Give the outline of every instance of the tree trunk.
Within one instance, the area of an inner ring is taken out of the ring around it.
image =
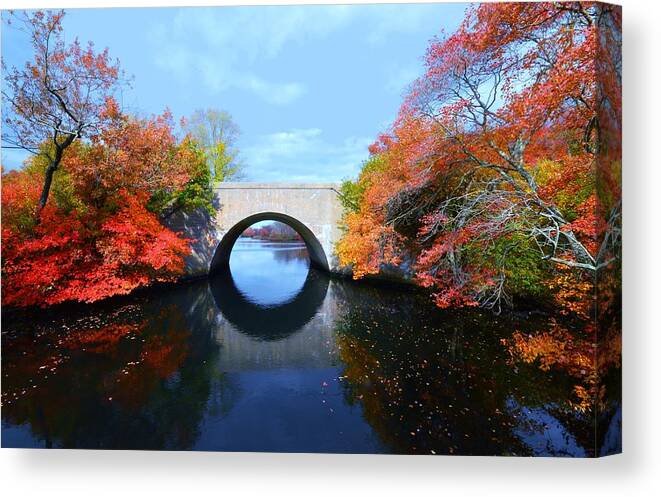
[[[78,135],[79,134],[69,134],[63,142],[59,143],[55,139],[55,156],[48,166],[45,172],[44,183],[37,208],[36,219],[37,224],[39,224],[41,212],[47,203],[52,183],[53,175],[58,168],[62,158],[64,150],[71,144]]]
[[[36,221],[38,225],[40,221],[40,217],[41,213],[47,202],[52,183],[53,176],[59,164],[59,162],[52,161],[47,168],[45,172],[44,182],[37,209],[36,216]]]

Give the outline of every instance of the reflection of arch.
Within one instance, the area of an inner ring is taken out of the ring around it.
[[[264,220],[278,221],[288,225],[296,231],[302,238],[308,250],[311,265],[328,272],[329,268],[328,260],[321,244],[315,235],[305,224],[290,216],[281,213],[269,212],[261,212],[248,217],[233,226],[222,238],[217,247],[210,265],[209,273],[213,274],[229,267],[229,260],[232,249],[236,241],[243,232],[253,224]]]
[[[327,292],[330,278],[323,272],[310,268],[303,286],[294,297],[283,303],[273,306],[265,306],[253,303],[244,296],[236,285],[229,269],[217,272],[210,280],[210,288],[217,306],[225,318],[242,332],[254,338],[262,340],[277,340],[287,337],[300,329],[312,319],[323,302]]]

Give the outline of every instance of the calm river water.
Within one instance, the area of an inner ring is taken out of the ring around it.
[[[476,311],[444,312],[434,307],[425,296],[406,289],[370,285],[334,279],[310,268],[305,247],[297,243],[272,243],[240,238],[231,255],[230,274],[88,306],[76,306],[26,315],[2,313],[2,447],[38,447],[248,451],[590,456],[619,442],[619,407],[610,408],[602,437],[605,447],[593,447],[593,418],[565,406],[576,381],[566,376],[541,371],[535,366],[512,364],[502,340],[516,330],[541,330],[547,318],[525,314],[499,317]]]

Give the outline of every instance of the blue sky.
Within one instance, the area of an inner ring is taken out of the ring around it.
[[[457,29],[467,4],[436,4],[292,6],[131,9],[68,9],[64,25],[67,40],[93,41],[98,50],[108,46],[113,57],[119,58],[126,73],[133,76],[132,87],[121,96],[126,111],[144,115],[160,113],[168,106],[177,120],[199,108],[215,107],[230,112],[243,132],[238,144],[245,167],[245,181],[337,181],[355,176],[368,154],[367,147],[395,118],[405,87],[421,72],[425,50],[432,37]],[[9,66],[20,65],[32,55],[24,33],[2,27],[2,57]],[[3,167],[12,168],[21,164],[22,154],[3,149]]]

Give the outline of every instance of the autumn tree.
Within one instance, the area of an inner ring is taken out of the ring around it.
[[[426,72],[412,86],[391,129],[371,147],[371,153],[387,166],[364,174],[359,181],[368,185],[361,194],[360,207],[346,216],[348,231],[339,251],[342,261],[353,264],[355,275],[377,272],[383,263],[398,262],[399,252],[414,251],[413,267],[421,284],[434,288],[438,305],[483,305],[497,308],[510,297],[506,280],[513,275],[537,271],[537,265],[527,254],[537,251],[538,260],[571,268],[580,279],[594,280],[596,273],[617,259],[621,218],[618,174],[617,129],[621,120],[619,59],[617,53],[603,48],[620,44],[620,9],[594,2],[481,4],[470,8],[460,28],[448,37],[432,41],[426,55]],[[597,185],[598,167],[611,181]],[[602,135],[606,122],[612,131],[609,140]],[[609,146],[615,150],[604,161],[604,151]]]
[[[2,234],[3,250],[2,271],[3,305],[15,306],[50,305],[68,301],[93,302],[113,295],[129,293],[136,288],[160,281],[171,281],[183,273],[185,257],[190,253],[189,240],[165,227],[161,221],[162,205],[153,199],[162,192],[177,193],[188,186],[195,165],[190,148],[176,139],[170,114],[144,119],[122,116],[114,126],[102,130],[88,142],[78,141],[70,146],[53,189],[53,200],[42,209],[41,222],[34,224],[30,207],[37,204],[41,180],[40,156],[33,157],[21,171],[12,171],[3,175],[2,204]]]
[[[100,208],[111,202],[115,202],[122,192],[128,192],[134,196],[140,196],[148,199],[162,191],[173,192],[181,190],[190,178],[195,157],[194,152],[184,143],[178,143],[174,131],[174,123],[170,113],[167,111],[161,115],[144,118],[138,118],[124,115],[116,119],[115,125],[104,129],[87,143],[79,145],[65,161],[67,171],[72,177],[78,194],[85,198],[85,202]],[[165,206],[155,206],[156,210]]]
[[[201,208],[213,212],[213,183],[235,175],[239,167],[235,142],[239,130],[226,113],[207,111],[195,113],[183,138],[176,136],[171,113],[140,118],[123,114],[113,96],[123,83],[118,62],[111,61],[107,50],[96,54],[91,43],[84,49],[77,40],[66,46],[62,24],[64,13],[39,12],[11,16],[11,22],[29,33],[35,57],[21,69],[7,69],[3,91],[3,145],[25,149],[34,155],[20,169],[2,174],[2,304],[12,306],[46,306],[68,301],[92,302],[161,281],[172,281],[183,273],[191,241],[166,225],[167,218],[177,211]]]
[[[340,261],[353,267],[354,278],[379,272],[388,264],[394,264],[428,289],[438,307],[484,306],[498,311],[518,296],[555,311],[547,329],[533,333],[517,330],[503,341],[513,365],[532,364],[544,371],[562,371],[575,379],[570,405],[578,412],[596,412],[596,418],[618,403],[621,329],[621,8],[594,2],[524,3],[484,3],[470,7],[458,31],[431,43],[425,56],[425,73],[411,86],[393,126],[370,147],[371,155],[357,180],[343,185],[345,233],[337,248]]]
[[[23,68],[7,68],[3,59],[2,66],[5,76],[5,88],[2,93],[4,122],[2,140],[7,146],[23,149],[35,155],[43,155],[48,161],[45,171],[37,208],[37,215],[42,211],[48,199],[54,175],[61,163],[66,150],[78,139],[94,137],[117,115],[118,107],[113,95],[121,84],[121,75],[118,62],[111,60],[107,49],[99,53],[95,52],[92,42],[83,48],[77,40],[67,46],[64,41],[62,23],[64,12],[48,12],[38,11],[32,14],[14,15],[9,22],[20,26],[29,34],[34,54],[33,60],[27,62]]]
[[[246,237],[272,241],[288,241],[301,240],[300,235],[295,230],[285,223],[279,222],[273,222],[268,224],[261,226],[247,228],[243,233],[242,236]]]

